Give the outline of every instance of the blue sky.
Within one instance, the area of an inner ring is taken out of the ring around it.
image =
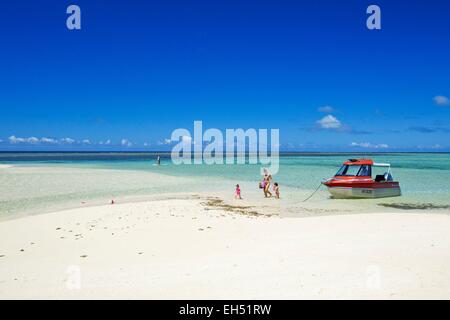
[[[309,1],[97,1],[25,0],[4,2],[0,9],[0,141],[0,150],[169,150],[166,140],[175,128],[192,128],[194,120],[202,120],[205,128],[279,128],[282,149],[292,151],[450,151],[450,3],[446,1]],[[79,5],[82,12],[82,30],[69,31],[66,27],[66,7],[71,4]],[[382,30],[366,29],[366,9],[372,3],[381,7]]]

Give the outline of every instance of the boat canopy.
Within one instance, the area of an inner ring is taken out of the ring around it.
[[[385,163],[373,163],[373,166],[382,167],[389,167],[392,165]]]
[[[392,165],[385,163],[376,163],[371,159],[349,159],[348,161],[344,162],[344,165],[357,166],[366,165],[380,167],[389,167]]]
[[[369,159],[350,159],[343,164],[345,165],[353,165],[357,166],[364,165],[372,165],[374,164],[373,160]]]

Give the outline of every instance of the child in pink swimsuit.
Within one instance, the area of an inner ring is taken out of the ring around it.
[[[241,194],[241,190],[239,184],[236,185],[235,198],[238,199],[242,199]]]
[[[280,199],[279,183],[278,185],[278,183],[274,183],[273,189],[274,193],[275,191],[276,199]]]

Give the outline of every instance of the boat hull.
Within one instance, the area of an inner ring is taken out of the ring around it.
[[[401,191],[400,187],[378,188],[351,187],[337,186],[329,186],[328,189],[333,198],[348,199],[355,198],[367,198],[371,199],[378,198],[394,197],[401,196]]]

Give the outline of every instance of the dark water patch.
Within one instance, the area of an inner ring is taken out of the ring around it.
[[[437,205],[430,203],[421,203],[417,204],[411,203],[380,203],[379,206],[387,207],[392,208],[404,210],[423,210],[444,209],[450,209],[450,205]]]
[[[64,163],[88,161],[141,161],[154,160],[158,155],[163,159],[170,159],[171,154],[166,152],[0,152],[0,161],[19,162],[30,162],[53,163]]]

